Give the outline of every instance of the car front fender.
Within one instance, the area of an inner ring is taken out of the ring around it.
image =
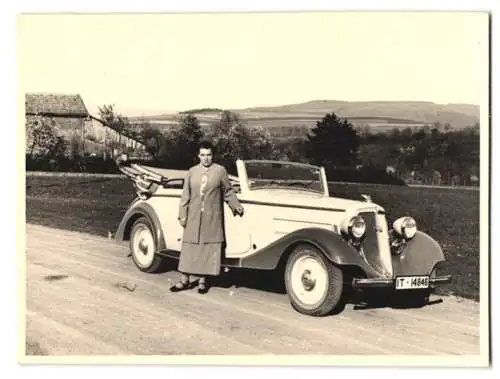
[[[166,249],[166,244],[160,222],[158,217],[152,206],[144,202],[140,202],[134,201],[128,209],[119,224],[115,235],[115,239],[117,242],[128,241],[130,238],[130,232],[133,224],[139,217],[146,217],[153,229],[153,232],[155,236],[157,251],[159,252]]]
[[[309,244],[317,248],[333,263],[340,266],[357,266],[370,276],[377,275],[373,268],[365,262],[357,250],[348,243],[338,234],[332,231],[321,228],[305,228],[293,232],[282,237],[271,244],[261,249],[254,254],[247,257],[242,258],[240,262],[241,267],[249,268],[273,270],[277,267],[281,259],[288,256],[296,245],[303,243]]]
[[[445,261],[445,256],[438,242],[428,235],[418,230],[414,237],[406,243],[399,254],[392,256],[392,262],[394,275],[429,275],[438,263]]]

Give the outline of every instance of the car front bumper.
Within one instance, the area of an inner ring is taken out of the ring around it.
[[[352,286],[356,289],[373,288],[394,288],[395,284],[396,278],[354,278],[352,282]],[[433,277],[429,278],[429,288],[435,287],[436,285],[450,283],[452,278],[452,275],[443,275],[445,276]]]

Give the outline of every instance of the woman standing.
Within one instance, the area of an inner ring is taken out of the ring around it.
[[[184,229],[182,247],[178,270],[183,274],[181,281],[171,288],[171,291],[177,292],[190,287],[190,277],[199,277],[198,286],[198,293],[206,293],[208,289],[206,276],[219,276],[220,270],[223,246],[225,242],[223,214],[223,201],[227,202],[234,214],[243,215],[243,208],[237,198],[235,192],[230,183],[226,169],[222,166],[213,162],[213,145],[209,142],[200,143],[199,155],[200,163],[190,168],[185,178],[179,209],[179,221]]]

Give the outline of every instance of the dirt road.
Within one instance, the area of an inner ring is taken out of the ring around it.
[[[152,275],[139,272],[131,262],[126,245],[117,245],[114,241],[90,235],[27,224],[27,288],[27,317],[26,332],[28,341],[45,355],[116,355],[221,354],[333,354],[406,355],[479,354],[479,304],[472,301],[451,297],[443,297],[443,302],[418,309],[397,309],[385,308],[356,310],[351,304],[339,315],[323,318],[313,318],[300,315],[289,306],[286,295],[247,288],[213,288],[208,294],[200,295],[196,292],[171,293],[167,290],[179,276],[175,271]]]

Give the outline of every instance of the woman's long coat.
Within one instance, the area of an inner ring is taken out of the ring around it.
[[[225,242],[224,225],[224,202],[225,200],[233,211],[240,205],[235,192],[230,183],[226,169],[218,164],[214,163],[207,168],[200,164],[190,168],[185,178],[179,209],[179,220],[184,221],[186,226],[183,235],[183,242],[196,244],[217,243]],[[207,181],[204,187],[204,194],[203,199],[200,193],[203,174],[206,174]]]

